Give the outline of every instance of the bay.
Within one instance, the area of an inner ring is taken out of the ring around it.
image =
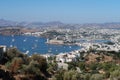
[[[57,54],[61,53],[70,52],[81,48],[80,46],[72,45],[68,46],[70,45],[58,45],[46,44],[47,39],[45,38],[30,36],[20,36],[22,35],[18,36],[6,36],[0,35],[0,45],[6,45],[8,47],[17,47],[20,51],[24,53],[28,52],[29,56],[30,55],[34,53],[45,54],[49,54],[47,53],[52,54]]]

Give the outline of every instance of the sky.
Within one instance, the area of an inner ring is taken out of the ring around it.
[[[60,21],[66,23],[96,23],[113,22],[120,22],[120,0],[0,0],[0,18],[1,18],[14,21],[26,21],[30,22],[35,21],[45,22],[54,21]]]

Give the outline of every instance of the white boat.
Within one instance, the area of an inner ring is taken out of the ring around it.
[[[34,40],[37,42],[38,42],[38,40]]]
[[[11,36],[14,37],[14,35]]]
[[[53,52],[50,50],[52,49],[51,47],[48,51],[49,53]]]
[[[26,42],[27,39],[24,39],[23,42]]]
[[[13,47],[13,45],[10,45],[10,47]]]
[[[14,40],[16,39],[12,39],[12,42],[16,41]]]
[[[29,50],[28,50],[24,53],[27,54],[29,53]]]

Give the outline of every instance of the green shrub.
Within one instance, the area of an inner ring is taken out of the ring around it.
[[[93,74],[90,78],[90,80],[103,80],[103,78],[104,78],[102,74]]]
[[[85,69],[85,62],[79,62],[78,65],[80,69],[80,70],[84,71]]]
[[[114,79],[119,80],[120,78],[120,70],[116,70],[112,72],[110,76],[111,79]]]

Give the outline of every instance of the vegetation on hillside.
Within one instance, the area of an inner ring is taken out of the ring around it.
[[[97,51],[89,51],[85,53],[79,57],[78,56],[77,61],[73,62],[65,63],[68,64],[68,68],[67,70],[63,68],[59,68],[58,65],[58,64],[55,60],[55,56],[53,57],[49,57],[47,62],[43,56],[42,56],[38,54],[34,54],[30,56],[27,55],[20,52],[18,49],[14,48],[9,48],[5,54],[4,52],[4,55],[0,62],[0,79],[5,80],[49,80],[47,79],[52,80],[108,80],[106,79],[115,80],[119,80],[120,78],[120,54],[119,52],[115,52]],[[87,54],[85,57],[84,54]]]
[[[11,75],[8,76],[15,78],[13,79],[15,79],[17,75],[17,79],[19,77],[20,80],[25,80],[23,79],[27,80],[25,79],[30,80],[46,80],[49,75],[46,70],[47,70],[47,63],[45,58],[37,54],[33,54],[30,58],[28,55],[23,54],[15,48],[12,48],[8,49],[6,53],[5,53],[3,58],[0,62],[2,62],[1,65],[1,66],[5,66],[3,70],[6,72],[7,70]],[[8,79],[7,79],[5,80],[10,80]],[[1,76],[0,78],[2,78]]]

